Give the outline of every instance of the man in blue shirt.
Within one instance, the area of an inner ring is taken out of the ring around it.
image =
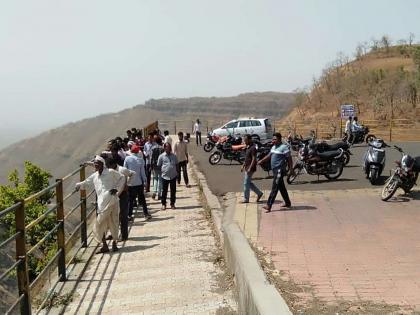
[[[270,212],[276,198],[279,189],[285,204],[281,207],[290,208],[291,206],[291,202],[286,188],[284,183],[283,176],[286,175],[286,165],[288,164],[290,172],[293,172],[292,160],[289,147],[281,142],[281,137],[282,137],[280,133],[275,133],[273,137],[273,146],[269,154],[259,161],[258,164],[262,164],[263,163],[270,158],[271,160],[271,166],[273,173],[273,180],[271,192],[267,202],[267,205],[263,207],[267,213]]]
[[[143,210],[144,215],[147,220],[151,219],[151,215],[149,214],[145,198],[144,191],[145,185],[147,180],[146,178],[144,162],[143,158],[139,156],[139,148],[136,144],[131,147],[131,155],[126,157],[124,161],[124,167],[132,171],[136,172],[136,174],[132,176],[128,183],[129,203],[129,220],[131,221],[132,219],[134,203],[135,199],[138,198],[138,205],[142,204]]]
[[[166,205],[168,186],[171,192],[170,197],[170,203],[171,209],[175,209],[176,195],[176,182],[178,175],[178,167],[177,169],[178,161],[176,155],[173,155],[171,145],[165,142],[164,147],[165,152],[160,155],[158,159],[157,166],[161,168],[162,184],[162,197],[161,201],[162,205],[162,210],[166,210],[167,203]]]

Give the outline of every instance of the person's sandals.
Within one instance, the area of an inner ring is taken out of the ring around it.
[[[108,247],[102,247],[95,253],[97,254],[101,254],[106,253],[110,251]]]
[[[257,203],[260,202],[261,199],[263,195],[263,193],[262,193],[259,195],[258,196],[256,200]]]
[[[241,204],[246,204],[250,202],[248,201],[243,200],[243,201],[238,202]]]
[[[152,216],[149,214],[145,216],[145,219],[148,221],[152,219]]]
[[[105,240],[112,240],[113,239],[112,235],[108,235]]]
[[[265,213],[267,213],[271,212],[271,208],[268,206],[264,206],[262,207],[265,211]]]
[[[166,206],[164,205],[162,205],[161,210],[166,210]]]
[[[172,205],[171,208],[173,210],[177,209],[176,208],[175,205]]]

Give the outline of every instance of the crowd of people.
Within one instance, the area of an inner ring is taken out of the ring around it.
[[[117,240],[124,241],[128,239],[128,222],[133,220],[133,210],[141,206],[146,220],[153,219],[148,208],[146,194],[151,193],[150,197],[161,202],[162,210],[166,210],[168,190],[170,191],[169,207],[176,210],[176,185],[180,185],[182,176],[186,187],[190,188],[187,170],[189,158],[187,141],[185,141],[183,132],[178,132],[178,139],[172,147],[172,140],[167,129],[162,135],[159,130],[149,132],[145,138],[140,129],[132,128],[126,132],[126,138],[117,137],[109,141],[106,149],[86,164],[94,166],[95,172],[85,180],[76,184],[76,190],[85,190],[93,186],[97,196],[97,215],[94,227],[94,237],[102,246],[97,253],[104,253],[110,251],[106,240],[112,240],[112,251],[118,251]],[[111,235],[106,236],[109,230]]]
[[[94,237],[102,246],[97,253],[104,253],[110,251],[106,241],[112,240],[112,251],[118,251],[117,240],[126,241],[128,237],[128,222],[133,220],[134,209],[141,206],[145,221],[152,219],[147,203],[146,193],[152,198],[161,202],[161,210],[167,210],[168,192],[170,190],[169,205],[171,209],[176,209],[176,186],[181,184],[182,178],[186,187],[190,187],[187,169],[189,160],[188,147],[189,140],[184,138],[183,132],[179,132],[177,141],[172,145],[173,141],[166,129],[162,135],[159,130],[149,132],[145,138],[140,130],[133,128],[126,132],[126,138],[117,137],[109,141],[105,150],[95,156],[93,160],[85,163],[94,166],[95,172],[85,180],[76,184],[76,190],[94,187],[97,197],[97,214],[94,226]],[[256,149],[250,135],[245,135],[245,161],[242,168],[244,175],[244,203],[249,203],[250,189],[257,194],[257,203],[261,200],[263,193],[252,181],[252,177],[256,170],[257,165],[270,160],[274,178],[271,192],[266,204],[263,208],[266,212],[270,212],[279,190],[284,200],[283,207],[292,207],[283,179],[286,174],[286,165],[290,166],[288,171],[293,172],[290,152],[287,145],[282,144],[281,134],[277,133],[273,136],[273,145],[269,155],[257,162]],[[194,130],[197,146],[201,144],[201,133],[199,120],[197,120]]]

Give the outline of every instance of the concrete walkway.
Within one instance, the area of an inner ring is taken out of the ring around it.
[[[282,275],[302,288],[297,295],[306,300],[317,298],[330,303],[338,303],[342,301],[370,302],[397,306],[409,312],[420,311],[420,270],[417,265],[420,260],[420,236],[418,224],[420,217],[420,192],[415,190],[410,195],[402,196],[400,190],[390,202],[381,202],[379,189],[365,189],[361,190],[344,190],[312,192],[290,191],[293,209],[283,210],[276,204],[271,213],[265,213],[262,208],[262,204],[256,204],[255,199],[249,204],[236,204],[235,220],[249,240],[257,247],[262,248],[270,255],[275,267]],[[236,193],[237,201],[242,200],[242,193]],[[270,191],[264,191],[265,201]]]
[[[119,244],[120,252],[94,256],[77,287],[73,300],[63,312],[69,314],[236,314],[236,304],[231,290],[222,289],[227,285],[222,282],[223,272],[219,267],[220,253],[216,245],[212,229],[200,205],[198,189],[190,173],[192,188],[187,188],[182,184],[178,187],[177,194],[176,210],[160,211],[160,203],[147,198],[153,217],[152,221],[146,222],[139,213],[131,227],[128,241]]]

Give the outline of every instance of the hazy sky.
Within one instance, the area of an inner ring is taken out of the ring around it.
[[[416,41],[420,40],[420,0],[354,0],[350,1],[328,0],[287,1],[239,0],[163,0],[50,0],[0,1],[0,130],[7,128],[25,128],[46,129],[68,122],[110,111],[116,111],[142,103],[149,98],[203,96],[225,96],[254,91],[290,91],[310,84],[312,76],[318,76],[325,65],[334,59],[340,50],[351,56],[358,43],[387,33],[393,40],[408,37],[409,32],[416,33]]]

